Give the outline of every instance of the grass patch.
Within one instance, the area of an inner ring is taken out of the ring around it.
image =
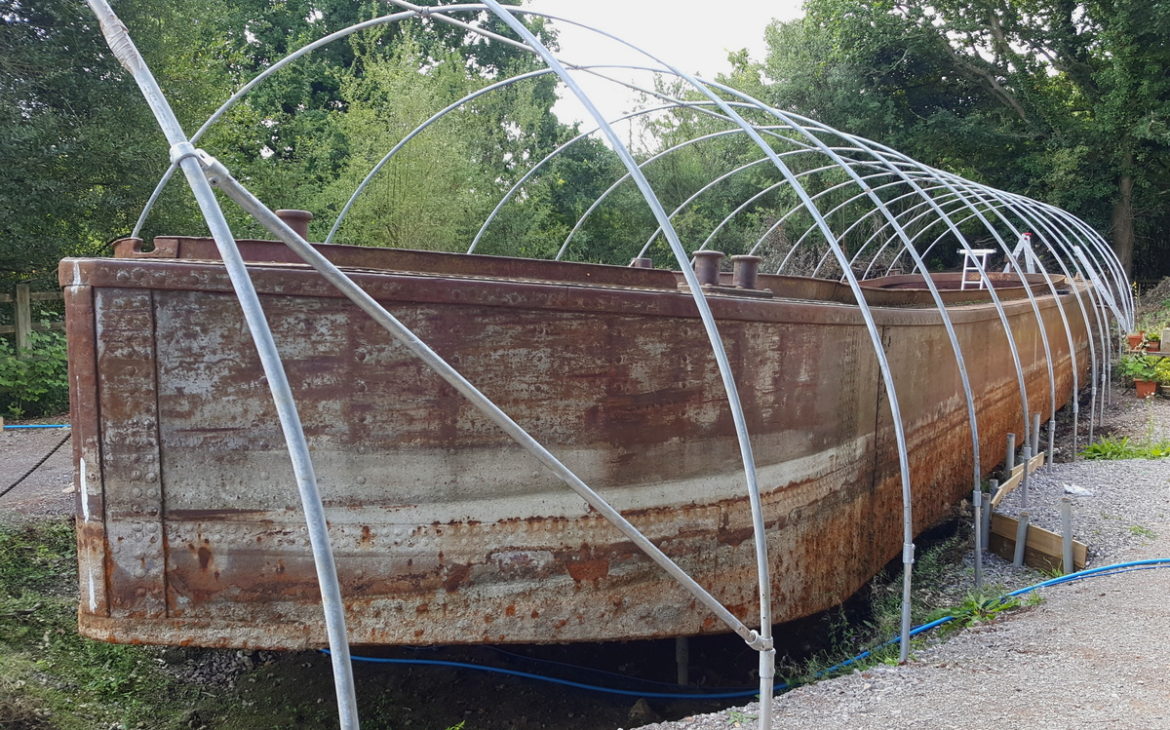
[[[1170,440],[1149,443],[1131,442],[1128,437],[1115,438],[1111,437],[1104,437],[1082,449],[1081,456],[1086,459],[1093,460],[1155,459],[1170,457]]]
[[[1129,529],[1130,533],[1136,536],[1148,539],[1154,539],[1158,535],[1151,529],[1141,525],[1132,525]]]
[[[76,575],[73,530],[66,522],[47,522],[0,528],[0,678],[0,726],[89,730],[98,727],[126,727],[177,728],[182,711],[192,698],[192,691],[176,684],[159,671],[150,648],[106,644],[85,639],[76,632]]]
[[[7,730],[292,730],[303,728],[337,728],[338,717],[329,658],[315,652],[262,653],[265,663],[255,666],[253,653],[230,650],[114,645],[82,638],[76,631],[77,589],[75,534],[71,522],[61,520],[0,526],[0,728]],[[466,707],[450,698],[468,695],[494,698],[470,723],[480,730],[519,726],[509,721],[518,707],[536,715],[522,682],[427,668],[364,666],[356,670],[359,715],[366,730],[460,730]],[[595,698],[574,698],[563,705],[574,707],[581,719]],[[562,707],[541,708],[546,726],[555,727]],[[205,678],[214,673],[231,675],[232,680],[212,682]],[[582,728],[582,719],[564,727]]]

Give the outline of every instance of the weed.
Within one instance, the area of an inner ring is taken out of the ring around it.
[[[732,710],[728,712],[728,721],[732,727],[739,727],[747,723],[755,721],[757,717],[753,715],[749,715],[739,710]]]
[[[953,620],[942,626],[945,631],[951,631],[976,625],[993,620],[1005,612],[1020,607],[1020,601],[1015,598],[1004,599],[998,596],[992,596],[984,594],[970,593],[959,605],[936,610],[932,616],[931,621],[951,616]]]
[[[1149,528],[1141,525],[1133,525],[1128,529],[1132,535],[1150,539],[1156,538],[1156,533]]]

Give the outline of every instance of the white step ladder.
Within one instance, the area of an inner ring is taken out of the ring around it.
[[[960,289],[965,290],[976,285],[981,290],[985,288],[985,279],[983,274],[987,269],[987,258],[996,251],[993,249],[963,249],[958,251],[964,258]]]

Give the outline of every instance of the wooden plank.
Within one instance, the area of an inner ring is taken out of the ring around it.
[[[1058,534],[1029,523],[1025,546],[1024,563],[1030,567],[1040,570],[1063,570],[1062,537]],[[1018,523],[1016,519],[1005,515],[993,513],[989,538],[989,550],[1009,561],[1014,557],[1015,539]],[[1073,540],[1073,555],[1074,569],[1079,571],[1085,567],[1087,560],[1087,547],[1084,543]]]
[[[30,292],[30,301],[53,301],[62,299],[62,295],[60,291],[53,290],[49,291]]]
[[[995,495],[991,498],[991,505],[993,508],[998,506],[1006,496],[1010,492],[1017,488],[1022,481],[1023,471],[1025,465],[1022,463],[1015,466],[1012,472],[1012,476],[1001,484]],[[1029,460],[1028,465],[1028,474],[1034,473],[1045,464],[1045,453],[1041,452]]]

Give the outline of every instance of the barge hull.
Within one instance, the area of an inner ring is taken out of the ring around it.
[[[692,635],[726,630],[626,539],[317,275],[304,266],[268,260],[250,267],[296,394],[326,506],[352,643],[397,645],[588,641]],[[295,485],[266,383],[225,273],[215,261],[134,258],[62,262],[70,344],[83,634],[108,641],[255,648],[306,648],[326,645],[317,582]],[[748,625],[758,620],[751,522],[730,413],[692,301],[670,272],[509,260],[494,274],[474,276],[461,269],[465,257],[394,252],[416,270],[352,268],[349,275],[561,459]],[[805,616],[843,602],[902,549],[897,451],[875,357],[856,306],[797,298],[816,285],[761,276],[772,297],[710,297],[744,403],[760,475],[777,622]],[[958,372],[938,313],[905,294],[901,305],[873,310],[894,371],[910,447],[916,533],[944,519],[972,487],[971,440]],[[1007,432],[1022,433],[1020,398],[1000,321],[990,304],[976,302],[951,308],[976,395],[984,472],[1000,461]],[[1038,298],[1054,357],[1058,406],[1072,397],[1070,358],[1057,307],[1073,322],[1081,374],[1088,372],[1086,338],[1072,294]],[[1031,305],[1020,299],[1004,303],[1025,367],[1030,409],[1048,414],[1047,368]]]

